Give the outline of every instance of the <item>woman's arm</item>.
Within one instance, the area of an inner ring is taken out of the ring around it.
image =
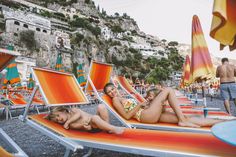
[[[135,106],[131,111],[126,112],[123,106],[123,104],[121,104],[120,99],[118,97],[114,97],[116,98],[113,98],[113,105],[118,112],[123,118],[127,119],[127,120],[132,118],[137,112],[140,108],[145,106],[146,104],[144,103],[140,104],[142,103],[137,104],[136,108]]]
[[[72,109],[73,115],[65,122],[64,127],[65,129],[69,129],[69,125],[79,119],[81,115],[81,113],[79,109],[74,109],[76,108]]]

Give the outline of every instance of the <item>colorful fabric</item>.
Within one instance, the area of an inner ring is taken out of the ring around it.
[[[216,0],[214,1],[213,14],[212,23],[211,27],[210,36],[216,40],[220,42],[220,49],[222,50],[225,46],[229,46],[230,50],[232,50],[236,49],[236,1],[234,0]]]
[[[83,64],[79,64],[77,67],[77,80],[81,87],[84,87],[86,85],[86,81],[84,77],[84,73],[82,65]]]
[[[112,64],[99,63],[99,62],[92,61],[90,69],[89,76],[97,90],[99,91],[103,91],[104,86],[109,82],[110,82],[110,80],[112,72],[113,67]],[[93,90],[91,85],[89,84],[87,87],[86,91],[91,91]]]
[[[188,55],[186,55],[186,61],[185,59],[184,69],[183,82],[184,86],[188,86],[190,83],[190,59]]]
[[[15,61],[12,61],[11,64],[8,65],[6,69],[7,71],[6,76],[3,82],[5,88],[7,85],[8,84],[9,84],[13,86],[18,85],[16,84],[20,82],[20,79],[16,63]]]
[[[32,90],[34,87],[34,81],[32,75],[32,73],[31,73],[28,81],[27,88],[27,89]]]
[[[57,105],[61,104],[65,105],[78,104],[87,104],[89,103],[86,97],[80,87],[79,87],[76,79],[74,79],[73,75],[71,75],[66,73],[62,73],[53,71],[45,70],[47,69],[34,68],[34,78],[39,81],[37,82],[39,83],[42,94],[43,95],[45,96],[46,104],[57,104]]]
[[[197,82],[199,82],[203,80],[208,79],[214,76],[214,70],[210,55],[203,33],[199,19],[197,15],[195,15],[193,16],[192,25],[192,48],[191,67],[190,71],[191,77],[191,82],[199,81]]]
[[[63,68],[62,67],[62,58],[61,53],[58,53],[57,59],[55,67],[55,70],[59,71],[64,72]]]
[[[128,99],[123,105],[126,112],[128,112],[134,109],[137,105],[137,103],[132,99]]]

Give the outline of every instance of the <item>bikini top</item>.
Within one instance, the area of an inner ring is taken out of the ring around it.
[[[136,101],[133,99],[127,99],[127,100],[123,105],[126,112],[133,110],[137,105]]]

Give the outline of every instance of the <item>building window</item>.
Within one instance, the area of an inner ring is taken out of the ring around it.
[[[17,21],[14,21],[15,26],[16,25],[20,25],[21,24]]]
[[[40,28],[36,28],[36,30],[40,32]]]
[[[42,31],[45,33],[47,33],[47,31],[45,30]]]
[[[23,24],[23,27],[28,28],[28,25],[27,24]]]

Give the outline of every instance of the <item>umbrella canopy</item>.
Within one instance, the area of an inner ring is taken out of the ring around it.
[[[30,73],[30,75],[27,86],[27,89],[32,90],[34,87],[34,81],[32,75],[32,73]]]
[[[64,72],[62,71],[64,71],[62,67],[62,57],[61,53],[58,53],[57,59],[55,67],[55,70],[60,71]]]
[[[12,61],[11,64],[8,65],[6,69],[7,71],[6,76],[3,82],[4,87],[8,86],[6,85],[9,84],[13,86],[17,86],[18,87],[22,85],[19,85],[20,81],[21,81],[19,75],[16,63],[15,61]]]
[[[234,0],[216,0],[214,1],[213,12],[212,24],[211,27],[210,36],[216,40],[220,42],[220,47],[221,51],[227,44],[229,46],[230,50],[232,50],[236,49],[236,1]]]
[[[185,86],[187,86],[191,83],[190,80],[191,82],[190,77],[190,59],[189,55],[186,55],[186,58],[184,66],[183,82],[184,87]]]
[[[84,77],[84,73],[82,65],[83,64],[79,64],[77,67],[77,80],[81,87],[84,87],[86,85],[86,81]]]
[[[204,36],[201,26],[198,16],[194,15],[193,17],[192,24],[192,49],[191,66],[190,71],[191,77],[191,81],[193,82],[197,81],[198,82],[208,79],[214,76],[214,70],[210,55]]]
[[[1,71],[5,68],[6,68],[8,64],[10,64],[12,60],[13,60],[18,56],[20,55],[18,52],[12,51],[5,49],[1,49],[0,47],[0,71]]]

